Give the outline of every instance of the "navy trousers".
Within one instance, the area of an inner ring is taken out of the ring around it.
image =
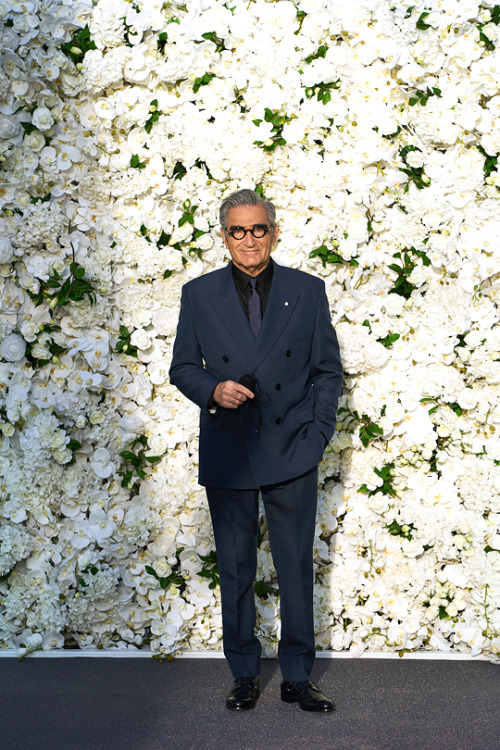
[[[274,565],[277,573],[280,597],[281,634],[278,651],[280,666],[284,680],[298,681],[309,679],[315,656],[313,609],[313,551],[317,498],[317,467],[285,483],[261,487]],[[258,510],[259,490],[237,490],[206,487],[215,538],[221,584],[224,653],[234,678],[260,675],[261,644],[255,634],[255,615],[254,584],[257,560]]]

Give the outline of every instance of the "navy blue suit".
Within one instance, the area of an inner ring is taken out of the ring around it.
[[[221,581],[225,654],[235,677],[259,674],[260,645],[253,634],[254,623],[253,580],[255,573],[259,489],[264,500],[274,562],[278,575],[282,629],[279,656],[284,679],[299,680],[308,678],[314,656],[314,632],[312,618],[312,559],[317,487],[317,465],[334,431],[338,399],[343,379],[336,333],[333,329],[323,281],[308,274],[274,264],[271,290],[258,337],[253,334],[234,285],[231,265],[188,282],[183,288],[180,316],[170,372],[171,382],[200,407],[199,482],[206,487],[215,535]],[[256,400],[249,400],[237,409],[217,408],[213,415],[208,408],[214,388],[220,381],[238,380],[247,373],[256,377]]]

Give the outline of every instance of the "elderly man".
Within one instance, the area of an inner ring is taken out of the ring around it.
[[[288,703],[297,702],[303,710],[329,712],[335,707],[309,680],[315,654],[313,611],[313,547],[317,498],[317,466],[334,431],[338,398],[342,387],[342,372],[337,339],[331,321],[324,283],[314,276],[276,264],[270,257],[278,233],[274,206],[249,189],[229,194],[220,207],[221,237],[233,260],[225,267],[188,282],[183,288],[179,321],[170,372],[171,382],[200,407],[199,480],[206,489],[215,537],[221,585],[224,652],[235,680],[226,702],[228,708],[238,710],[254,708],[258,699],[261,645],[255,634],[254,580],[256,571],[258,526],[258,496],[262,494],[274,564],[277,572],[280,595],[281,632],[278,653],[282,674],[281,699]]]

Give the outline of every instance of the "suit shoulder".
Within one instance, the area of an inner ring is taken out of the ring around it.
[[[279,272],[286,281],[291,285],[309,289],[318,292],[324,288],[324,281],[318,277],[309,273],[302,271],[301,270],[275,264],[280,270]]]
[[[183,285],[183,291],[188,294],[195,293],[200,293],[211,289],[217,286],[225,271],[227,272],[227,266],[207,273],[193,279],[187,282]]]

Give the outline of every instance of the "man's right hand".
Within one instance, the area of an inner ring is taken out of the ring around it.
[[[248,399],[254,398],[254,394],[249,389],[237,382],[231,380],[227,380],[219,383],[214,390],[213,399],[218,405],[224,408],[235,409],[237,408]]]

